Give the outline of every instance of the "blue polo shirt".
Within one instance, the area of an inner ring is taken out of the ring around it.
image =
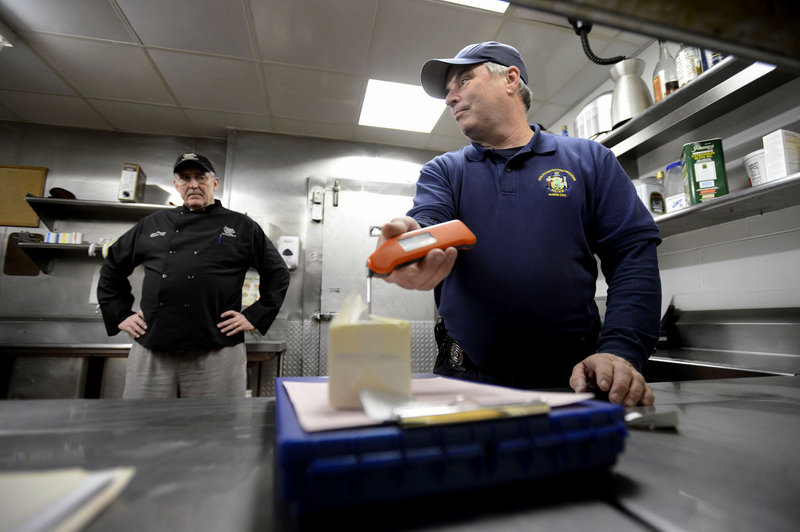
[[[655,246],[660,242],[658,227],[636,193],[632,183],[610,150],[591,140],[550,135],[536,126],[531,141],[508,160],[495,152],[475,144],[437,157],[422,167],[413,207],[408,213],[423,226],[460,218],[475,234],[478,242],[471,250],[459,252],[454,269],[437,289],[437,306],[449,332],[479,368],[491,374],[502,374],[520,367],[539,367],[543,361],[561,358],[564,368],[578,362],[578,344],[591,336],[590,352],[611,352],[628,360],[640,369],[654,349],[659,333],[660,309],[660,283]],[[599,257],[609,287],[606,313],[599,339],[590,331],[599,321],[595,298],[598,267],[595,256]],[[558,377],[564,386],[568,377]]]

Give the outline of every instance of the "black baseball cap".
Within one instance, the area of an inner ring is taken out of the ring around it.
[[[526,66],[519,52],[512,46],[494,41],[489,41],[466,46],[453,58],[433,59],[429,60],[423,65],[421,75],[422,86],[426,93],[435,98],[444,99],[447,94],[445,87],[447,80],[447,73],[449,68],[454,65],[466,65],[491,62],[506,66],[516,66],[520,71],[522,80],[528,85],[528,75]]]
[[[178,157],[174,165],[173,172],[177,172],[180,167],[191,164],[200,166],[210,172],[215,174],[215,171],[211,162],[205,156],[192,152],[185,153]]]

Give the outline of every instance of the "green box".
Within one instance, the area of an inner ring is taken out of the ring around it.
[[[702,203],[719,197],[728,193],[728,187],[721,139],[711,139],[688,143],[683,146],[681,157],[681,165],[685,190],[692,205]]]

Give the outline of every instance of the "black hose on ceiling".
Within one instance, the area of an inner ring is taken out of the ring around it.
[[[624,56],[618,56],[606,59],[596,56],[591,49],[588,40],[588,34],[592,27],[592,23],[586,23],[568,17],[568,20],[572,26],[576,34],[580,36],[582,45],[586,56],[594,63],[602,65],[607,65],[614,64],[627,58]]]

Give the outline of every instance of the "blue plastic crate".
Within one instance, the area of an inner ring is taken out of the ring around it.
[[[592,400],[551,410],[549,414],[456,424],[409,428],[390,425],[310,433],[302,430],[283,381],[324,381],[325,377],[276,378],[276,422],[277,432],[276,461],[281,497],[299,512],[381,502],[483,487],[589,470],[607,470],[615,464],[627,434],[622,406]]]

